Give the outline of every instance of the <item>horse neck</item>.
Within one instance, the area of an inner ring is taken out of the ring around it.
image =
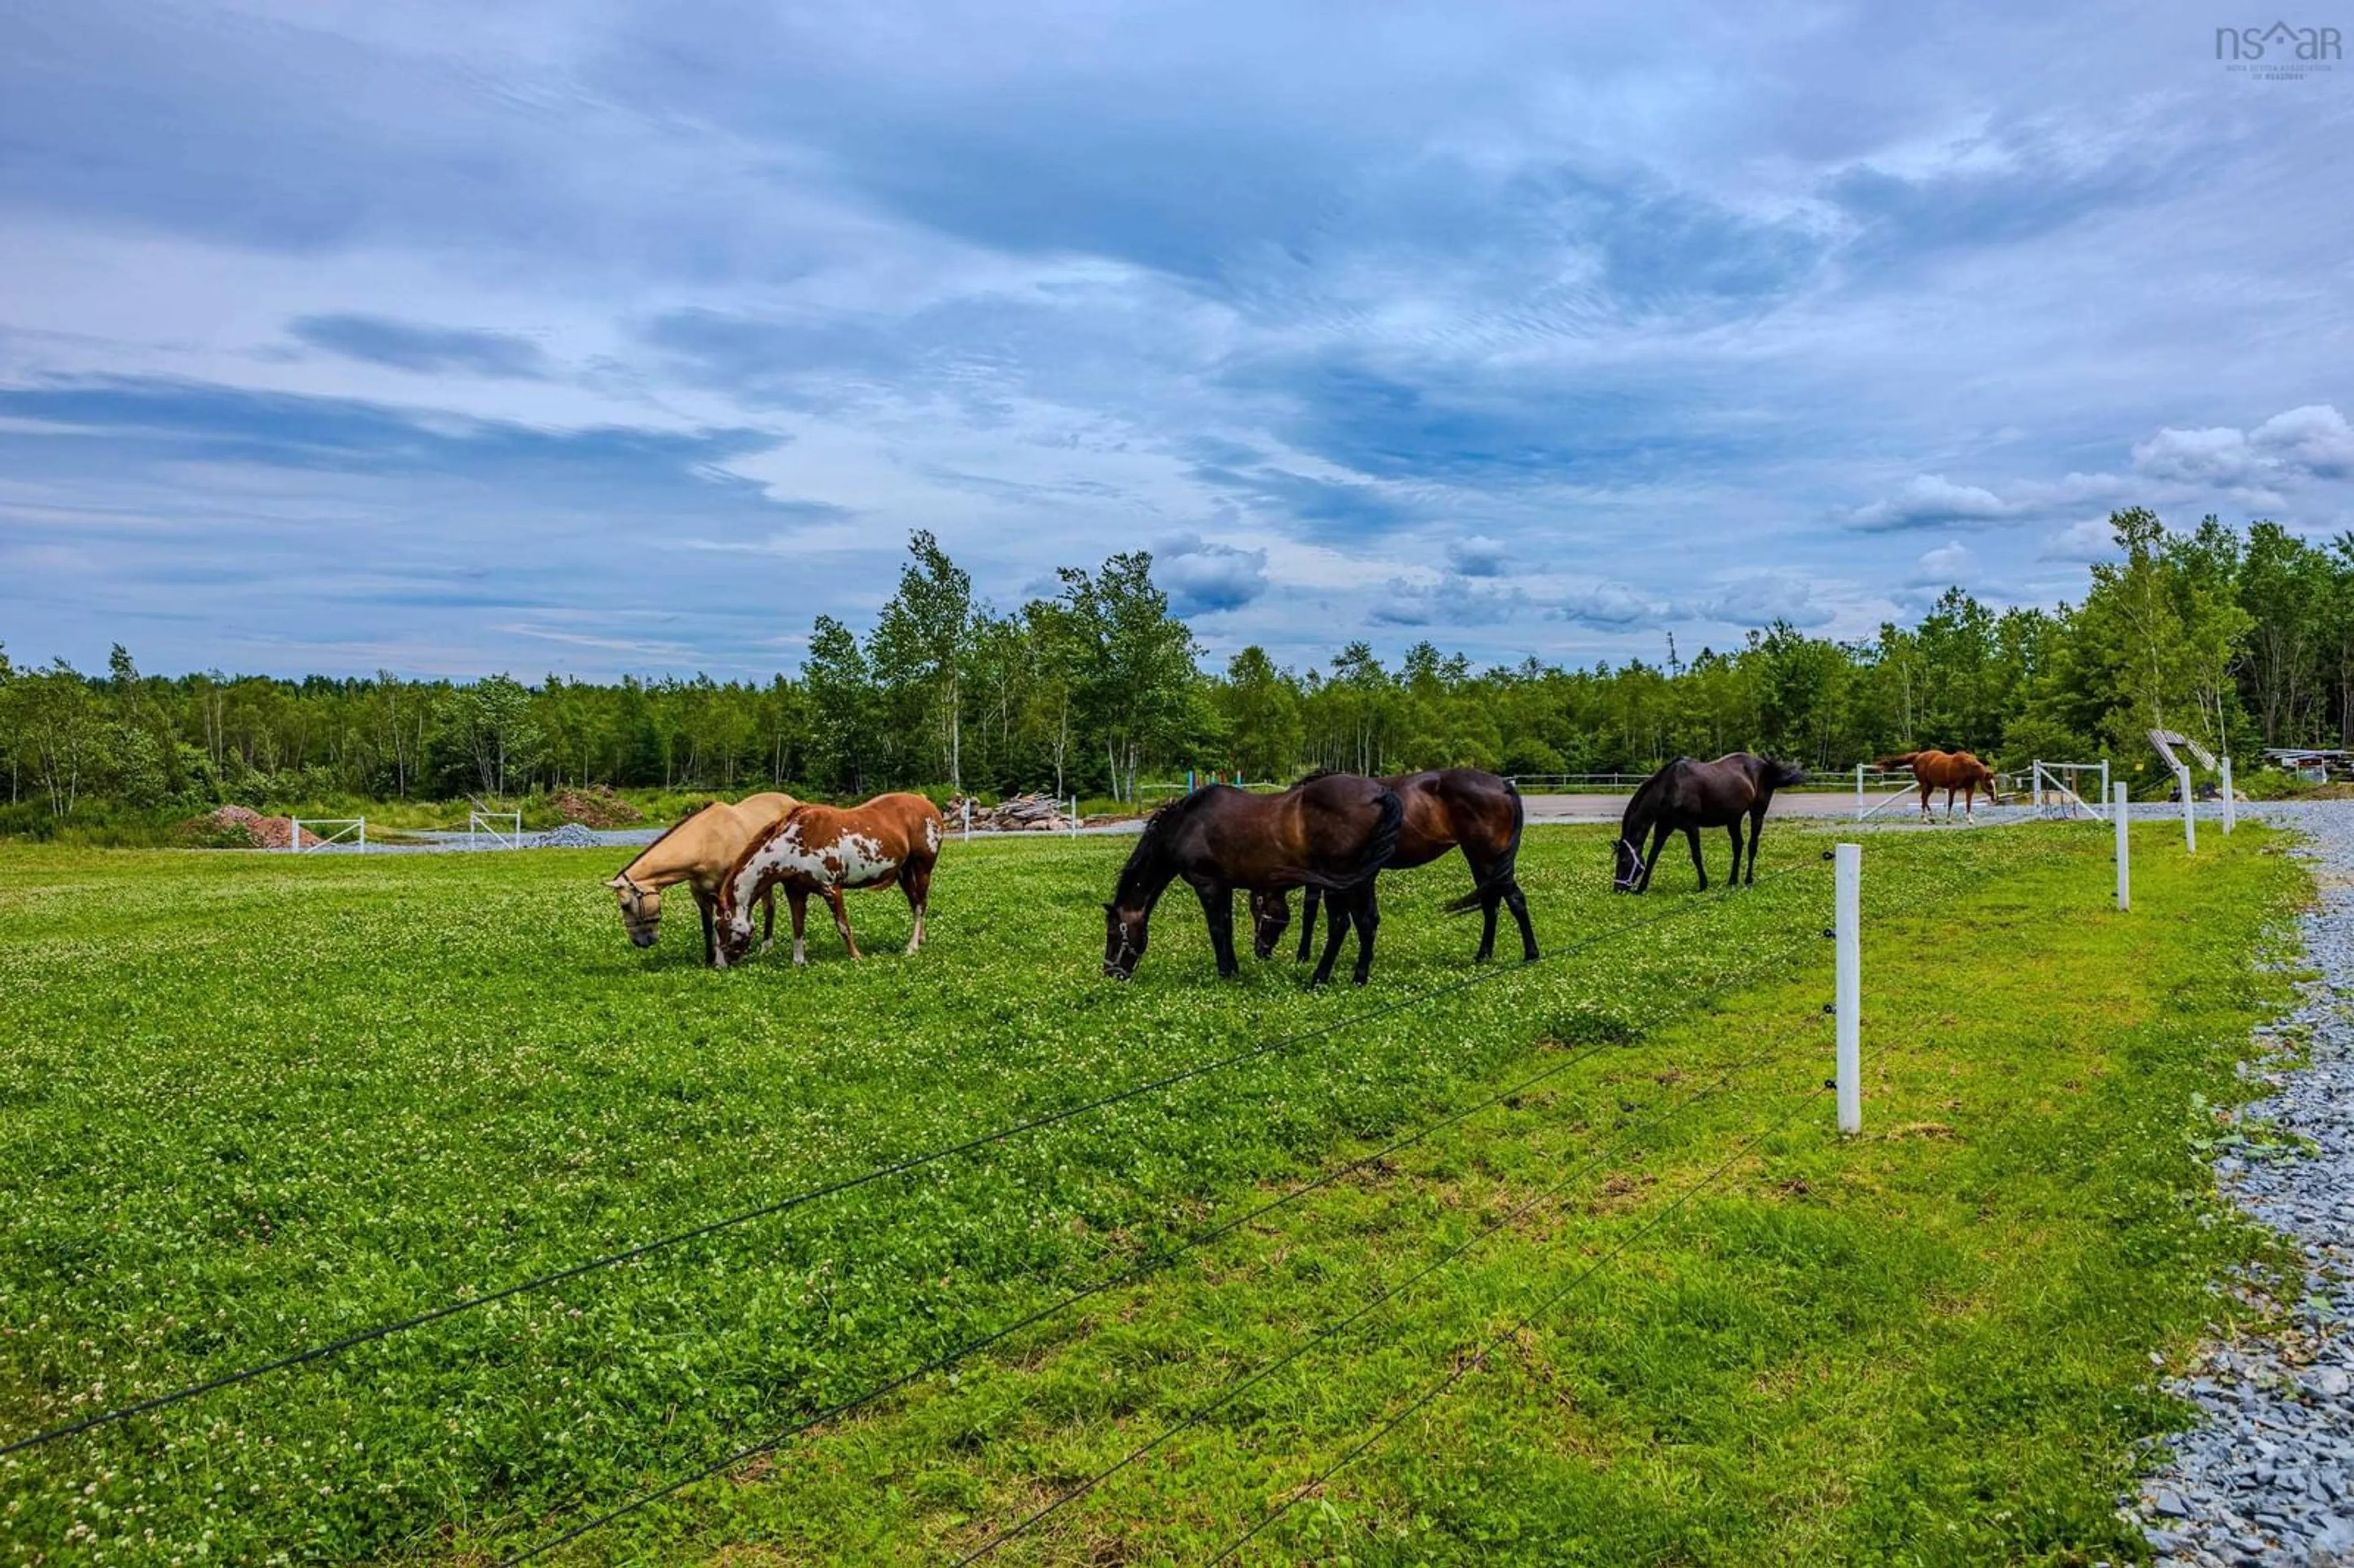
[[[698,819],[677,826],[647,848],[623,870],[622,875],[649,889],[660,889],[694,877],[707,865],[707,835]]]
[[[1119,909],[1140,909],[1148,916],[1176,874],[1175,862],[1164,844],[1140,845],[1140,853],[1124,868],[1114,893],[1113,904]]]
[[[714,917],[731,921],[741,912],[749,912],[766,887],[781,879],[783,874],[767,852],[775,840],[770,839],[726,870],[718,885]]]

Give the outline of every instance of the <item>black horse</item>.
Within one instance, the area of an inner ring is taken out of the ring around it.
[[[1233,892],[1313,886],[1321,890],[1334,909],[1324,954],[1311,984],[1328,981],[1347,928],[1359,933],[1354,980],[1362,985],[1369,975],[1378,919],[1373,880],[1396,848],[1405,809],[1397,794],[1367,779],[1331,774],[1305,781],[1280,794],[1264,797],[1225,785],[1204,788],[1163,806],[1150,818],[1105,909],[1108,927],[1104,974],[1126,980],[1146,951],[1148,923],[1158,898],[1172,881],[1182,877],[1201,898],[1222,978],[1239,973],[1233,940]]]
[[[1480,769],[1461,768],[1374,779],[1376,784],[1394,789],[1405,802],[1405,813],[1398,844],[1385,869],[1403,870],[1426,864],[1459,846],[1475,879],[1471,892],[1446,906],[1449,914],[1483,913],[1483,930],[1474,962],[1486,962],[1494,951],[1500,906],[1511,909],[1522,938],[1526,962],[1540,956],[1524,897],[1516,879],[1516,860],[1524,824],[1524,806],[1512,782]],[[1252,894],[1255,948],[1259,959],[1271,956],[1289,919],[1288,895],[1279,891]],[[1304,889],[1298,960],[1309,959],[1320,891],[1311,884]]]
[[[1698,833],[1701,827],[1727,827],[1733,845],[1732,882],[1754,884],[1755,853],[1764,819],[1776,789],[1802,781],[1806,770],[1797,765],[1742,751],[1703,763],[1683,757],[1665,766],[1639,786],[1627,807],[1616,852],[1615,891],[1638,893],[1648,889],[1654,866],[1670,833],[1680,829],[1686,834],[1702,891],[1708,885]],[[1746,874],[1743,864],[1743,820],[1749,825]],[[1647,833],[1651,838],[1648,854],[1640,847]]]

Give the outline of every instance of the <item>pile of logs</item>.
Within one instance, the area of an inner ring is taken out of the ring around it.
[[[1004,832],[1062,832],[1077,825],[1067,813],[1067,803],[1037,793],[1012,797],[991,808],[962,796],[952,797],[943,813],[949,832],[960,832],[965,824],[964,811],[969,802],[970,807],[970,826],[976,831]]]

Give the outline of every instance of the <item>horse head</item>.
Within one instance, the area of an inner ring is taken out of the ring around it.
[[[1104,905],[1107,925],[1107,944],[1102,973],[1108,978],[1124,980],[1131,978],[1137,965],[1144,954],[1148,939],[1149,906],[1123,907],[1115,902]]]
[[[662,906],[662,891],[641,885],[625,871],[610,879],[608,885],[615,891],[625,930],[633,945],[641,948],[652,948],[658,939]]]
[[[1252,891],[1249,896],[1254,932],[1254,951],[1257,958],[1265,959],[1272,956],[1290,922],[1290,911],[1288,895],[1280,890],[1270,892]]]
[[[1616,868],[1614,877],[1614,893],[1637,893],[1642,890],[1642,861],[1638,846],[1623,835],[1616,846]]]

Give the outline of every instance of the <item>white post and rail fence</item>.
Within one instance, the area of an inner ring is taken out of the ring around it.
[[[333,848],[359,852],[366,851],[366,818],[345,819],[290,819],[289,852],[308,853]],[[304,843],[305,828],[313,830],[311,843]],[[333,829],[331,832],[317,832],[323,829]]]
[[[1853,1134],[1861,1130],[1860,1035],[1861,1015],[1860,918],[1861,845],[1846,842],[1834,846],[1834,938],[1836,946],[1834,1016],[1835,1027],[1835,1074],[1838,1127],[1842,1134]]]

